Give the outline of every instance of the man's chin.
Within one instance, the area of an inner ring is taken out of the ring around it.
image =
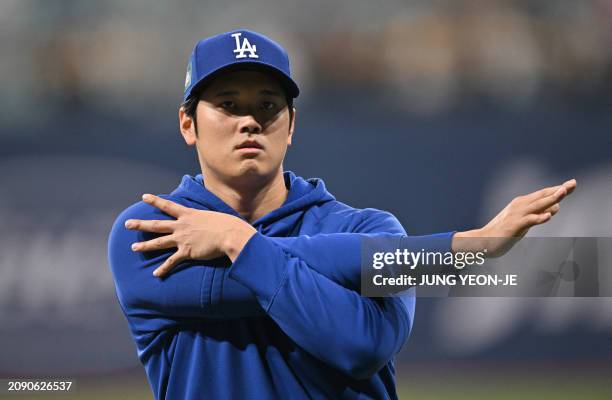
[[[273,170],[265,166],[260,162],[256,160],[246,160],[243,161],[234,175],[234,179],[239,181],[248,179],[249,182],[265,181],[275,174]]]
[[[262,163],[255,159],[246,159],[241,162],[238,171],[237,176],[254,176],[265,175],[265,168],[261,165]]]

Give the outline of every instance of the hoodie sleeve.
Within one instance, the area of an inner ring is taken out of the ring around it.
[[[311,355],[357,379],[368,378],[382,368],[399,350],[409,335],[414,315],[415,297],[413,288],[396,297],[374,298],[362,297],[356,292],[340,285],[320,272],[344,268],[350,263],[358,267],[352,271],[358,277],[351,280],[351,285],[358,285],[360,263],[358,259],[360,254],[358,241],[351,235],[331,237],[344,242],[347,247],[334,249],[328,246],[331,242],[322,237],[314,239],[296,239],[291,245],[303,246],[302,251],[320,239],[324,246],[313,246],[308,257],[300,256],[299,251],[288,251],[272,239],[256,233],[248,242],[229,270],[230,276],[252,290],[261,306],[288,336]],[[355,229],[362,233],[405,234],[399,222],[388,213],[377,212],[370,215],[366,224]]]
[[[454,232],[446,232],[420,236],[408,236],[403,234],[377,233],[345,233],[319,234],[311,236],[283,237],[271,237],[270,239],[286,253],[307,262],[309,267],[344,287],[359,292],[361,284],[361,244],[364,239],[387,239],[389,247],[400,249],[406,249],[410,251],[445,252],[450,251],[452,239]]]
[[[154,234],[125,229],[124,223],[128,219],[152,219],[159,220],[172,218],[159,210],[141,202],[130,207],[119,215],[110,232],[108,247],[108,260],[115,283],[117,296],[122,309],[135,333],[144,333],[163,330],[187,320],[195,318],[221,318],[266,315],[249,289],[237,282],[224,288],[224,275],[231,262],[226,258],[206,261],[191,260],[180,264],[164,279],[155,278],[151,273],[164,262],[177,249],[170,249],[143,253],[131,251],[131,243],[152,239]],[[220,292],[227,293],[229,301],[219,304]]]

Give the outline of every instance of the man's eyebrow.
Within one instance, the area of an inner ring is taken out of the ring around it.
[[[215,97],[229,96],[232,95],[238,95],[238,91],[234,90],[224,90],[226,91],[222,91],[215,94]]]
[[[235,90],[222,90],[224,91],[217,92],[214,97],[233,96],[239,95],[239,91]],[[259,93],[261,94],[275,96],[281,97],[281,94],[277,91],[276,91],[269,89],[261,89]]]
[[[260,94],[270,95],[274,96],[278,96],[281,97],[281,94],[279,92],[272,90],[268,89],[264,89],[260,91]]]

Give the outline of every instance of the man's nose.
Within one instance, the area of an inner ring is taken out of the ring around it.
[[[240,124],[240,130],[239,128],[240,133],[255,134],[261,133],[262,129],[262,125],[257,120],[254,116],[249,114],[242,117]]]

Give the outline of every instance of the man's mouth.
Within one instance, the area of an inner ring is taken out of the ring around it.
[[[256,141],[251,140],[247,140],[236,146],[236,149],[263,149],[262,145]]]

